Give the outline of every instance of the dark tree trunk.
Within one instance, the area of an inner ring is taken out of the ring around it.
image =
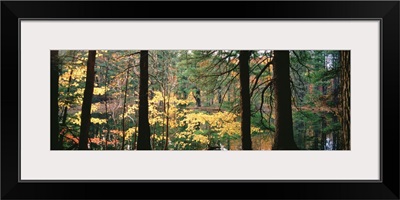
[[[66,122],[68,109],[67,104],[64,108],[63,116],[62,125],[65,126],[66,126]],[[69,94],[71,85],[72,79],[73,70],[71,70],[69,77],[68,84],[67,93],[66,91],[67,95]]]
[[[196,88],[195,95],[196,105],[197,107],[201,107],[201,100],[200,89]]]
[[[333,133],[333,150],[337,150],[340,149],[340,145],[338,133],[339,132],[335,131]],[[333,117],[333,123],[337,123],[338,120],[336,114],[334,114]]]
[[[156,150],[155,144],[156,130],[157,123],[155,123],[155,125],[153,127],[153,131],[151,132],[153,132],[152,136],[153,134],[152,138],[151,142],[152,140],[152,150]]]
[[[95,50],[90,50],[89,52],[87,64],[86,82],[83,101],[82,105],[81,122],[80,132],[79,145],[79,149],[82,150],[87,150],[88,148],[87,143],[88,145],[88,136],[90,127],[91,113],[91,106],[93,94],[94,86],[95,73],[94,69],[96,52]]]
[[[128,67],[126,78],[126,82],[124,96],[123,111],[122,126],[122,130],[123,134],[122,135],[122,145],[121,150],[124,150],[125,144],[125,118],[126,102],[128,88],[129,78],[129,69]]]
[[[138,135],[136,131],[134,131],[134,134],[133,141],[134,139],[133,144],[133,150],[137,150],[137,139]]]
[[[166,105],[167,106],[166,111],[166,139],[165,143],[164,150],[168,150],[168,146],[169,134],[169,98],[168,96],[168,101]]]
[[[222,94],[221,87],[218,87],[218,103],[221,104],[222,102]]]
[[[308,149],[307,144],[307,130],[305,122],[303,122],[304,131],[303,132],[303,141],[304,149],[307,150]]]
[[[241,105],[241,129],[242,149],[245,150],[252,150],[251,132],[250,127],[251,118],[250,113],[250,102],[249,79],[249,61],[251,53],[250,51],[240,51],[239,60],[240,74],[240,83]]]
[[[326,119],[323,115],[321,118],[321,144],[320,142],[321,146],[321,150],[325,150],[326,148],[326,140],[327,140],[326,136],[326,132],[324,130],[326,126]]]
[[[298,148],[295,143],[293,135],[293,123],[292,116],[291,97],[289,61],[289,51],[274,51],[273,66],[274,95],[275,105],[275,130],[274,143],[272,149],[275,150],[297,150]]]
[[[108,146],[109,135],[110,131],[110,127],[108,122],[109,118],[108,111],[108,103],[107,94],[108,78],[108,66],[106,66],[105,84],[105,91],[104,95],[105,103],[105,107],[106,123],[107,121],[106,125],[107,131],[105,138],[105,150],[107,150]]]
[[[314,150],[318,150],[319,148],[318,149],[319,139],[320,139],[319,136],[320,135],[319,132],[319,128],[318,126],[314,126],[312,127],[314,134],[314,139],[313,148]]]
[[[138,133],[139,131],[137,149],[140,150],[151,150],[150,135],[150,129],[148,117],[148,51],[142,51],[144,50],[140,51],[140,75],[139,98],[139,118]]]
[[[300,147],[302,143],[302,137],[301,133],[302,133],[301,123],[298,123],[296,126],[298,131],[297,132],[297,139],[296,137],[297,141],[297,143]]]
[[[341,140],[342,144],[342,149],[345,150],[350,150],[350,51],[340,51],[340,76],[341,80],[340,85],[340,120],[342,127],[343,140]]]
[[[59,76],[59,69],[58,64],[59,66],[58,50],[52,50],[51,53],[51,150],[54,150],[61,149],[61,145],[59,142],[59,122],[58,115],[59,109],[58,105]]]

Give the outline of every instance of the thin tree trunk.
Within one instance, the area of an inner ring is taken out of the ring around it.
[[[169,96],[168,99],[166,111],[166,139],[165,143],[164,150],[168,150],[168,146],[169,132]]]
[[[200,88],[199,90],[196,86],[194,97],[196,101],[196,105],[197,107],[201,107],[201,95]]]
[[[304,136],[303,134],[303,142],[304,148],[306,151],[307,147],[307,130],[305,122],[303,122],[304,131],[303,132]]]
[[[154,127],[153,125],[153,130],[152,145],[152,150],[155,150],[156,149],[155,146],[156,128],[157,123],[155,123]]]
[[[65,105],[63,115],[62,125],[65,126],[66,126],[67,113],[68,109],[67,105]],[[70,91],[71,81],[72,83],[72,78],[73,70],[71,70],[70,73],[69,77],[68,86],[66,94],[68,95]]]
[[[218,103],[221,104],[222,102],[222,96],[221,91],[221,87],[218,87]]]
[[[90,125],[91,115],[91,104],[93,95],[94,85],[95,72],[94,70],[96,51],[94,50],[90,50],[89,52],[87,65],[86,82],[82,107],[81,120],[80,134],[79,143],[79,149],[82,150],[87,150],[88,148],[88,137]]]
[[[250,111],[250,102],[249,79],[249,61],[251,53],[250,51],[240,51],[239,60],[240,74],[240,78],[241,110],[241,129],[242,149],[245,150],[252,150],[251,132],[250,127],[251,120]]]
[[[340,115],[340,119],[342,126],[342,135],[343,133],[342,148],[344,150],[350,150],[350,51],[340,51],[340,68],[341,66],[340,75],[341,80],[340,85],[340,111],[341,111]]]
[[[166,124],[165,122],[166,120],[166,96],[165,98],[166,93],[164,85],[163,86],[163,111],[164,115],[162,119],[163,120],[162,123],[163,124],[162,127],[162,140],[165,137],[166,133],[166,126],[165,128]]]
[[[289,58],[289,51],[274,51],[273,66],[274,93],[275,105],[275,134],[274,139],[273,150],[297,150],[298,148],[295,143],[293,135],[293,125],[292,114],[291,99],[290,76],[290,72],[289,67],[290,63]]]
[[[53,50],[50,52],[51,56],[51,86],[52,84],[51,91],[51,150],[56,150],[61,149],[61,145],[59,142],[59,124],[58,115],[59,109],[58,105],[59,87],[59,66],[58,68],[59,63],[58,50]]]
[[[320,145],[321,143],[321,148],[319,149],[324,150],[326,149],[326,141],[327,137],[326,136],[326,132],[324,130],[326,126],[326,119],[323,115],[321,118],[321,141]]]
[[[313,148],[314,150],[318,150],[319,148],[318,149],[319,139],[319,134],[320,136],[319,131],[319,127],[314,125],[313,124],[312,128],[314,135],[314,141]]]
[[[137,135],[138,135],[136,131],[134,131],[134,146],[133,150],[137,150]]]
[[[122,145],[121,150],[124,150],[125,142],[125,116],[126,104],[126,100],[128,88],[129,76],[129,68],[128,66],[126,78],[126,83],[124,97],[123,111],[122,126],[122,133],[123,131],[122,138]]]
[[[108,66],[106,66],[105,85],[105,106],[106,122],[107,122],[106,125],[107,131],[105,141],[105,150],[107,150],[109,137],[110,128],[108,120],[109,120],[108,109],[108,103],[107,94],[108,78]]]
[[[340,144],[339,139],[340,141],[338,134],[340,134],[336,131],[334,131],[333,134],[333,150],[338,150],[340,148]],[[337,123],[338,120],[336,114],[333,114],[333,123]]]
[[[138,144],[137,149],[140,150],[151,150],[150,137],[150,131],[148,113],[148,51],[146,51],[142,50],[141,52],[140,50],[140,77],[139,100],[139,125],[138,129],[139,131],[138,140]]]

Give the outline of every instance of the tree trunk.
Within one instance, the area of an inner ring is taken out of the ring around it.
[[[218,103],[221,104],[222,102],[222,96],[221,91],[221,87],[218,87]]]
[[[59,66],[58,50],[52,50],[51,53],[51,106],[51,150],[55,150],[60,149],[62,144],[59,143],[59,124],[58,115],[59,109],[58,105],[59,87],[59,69],[58,64]]]
[[[319,127],[314,125],[312,127],[314,135],[314,139],[313,150],[319,150],[319,149],[318,145],[320,140],[318,139],[320,139],[319,136],[320,135],[319,132],[320,134]]]
[[[129,76],[129,66],[127,70],[126,81],[124,97],[123,110],[122,127],[122,145],[121,150],[124,150],[125,144],[125,116],[126,104],[126,100],[128,88]]]
[[[307,150],[307,130],[305,122],[303,122],[304,131],[303,132],[303,140],[304,150]]]
[[[144,50],[140,51],[140,75],[139,98],[139,120],[138,133],[139,131],[137,149],[140,150],[151,150],[150,137],[150,129],[148,115],[148,51],[142,51]]]
[[[274,51],[273,66],[274,95],[275,103],[275,130],[274,143],[272,149],[275,150],[297,150],[298,148],[295,143],[293,135],[292,109],[291,104],[290,72],[289,67],[289,51]]]
[[[333,134],[333,150],[338,150],[340,148],[340,144],[339,139],[340,141],[338,134],[340,134],[336,131],[334,131]],[[336,114],[333,114],[333,123],[337,123],[338,119],[337,121],[337,117]]]
[[[251,53],[250,51],[240,51],[239,60],[240,74],[240,83],[241,105],[241,129],[242,149],[245,150],[252,150],[251,132],[250,127],[251,118],[250,113],[250,102],[249,79],[249,61]]]
[[[62,125],[65,126],[66,126],[66,122],[68,109],[67,105],[65,105],[63,115]],[[72,83],[72,78],[73,70],[71,70],[70,73],[68,82],[68,86],[66,94],[68,95],[70,91],[71,81]]]
[[[340,51],[340,76],[341,80],[340,85],[340,120],[342,127],[343,140],[342,141],[342,149],[345,150],[350,150],[350,51]]]
[[[109,138],[110,128],[108,120],[109,120],[108,109],[108,103],[107,94],[108,78],[108,66],[106,66],[105,84],[105,94],[104,92],[105,100],[105,107],[106,123],[107,121],[106,125],[107,131],[105,139],[105,150],[107,150],[108,146],[108,142]]]
[[[152,133],[153,131],[152,136],[152,150],[156,150],[155,144],[156,134],[156,129],[157,123],[155,123],[154,127],[153,125],[153,129]]]
[[[88,148],[88,136],[90,127],[91,113],[91,104],[93,95],[94,85],[95,72],[94,70],[96,51],[94,50],[90,50],[89,52],[87,64],[86,82],[83,101],[82,105],[81,122],[80,132],[79,145],[79,149],[82,150],[87,150]]]
[[[137,134],[138,135],[136,131],[134,131],[134,135],[133,140],[134,138],[133,145],[133,150],[137,150],[137,136],[138,138]]]
[[[166,111],[166,139],[165,143],[164,150],[168,150],[168,146],[169,134],[169,95],[168,97],[168,101],[166,105],[167,106]]]
[[[326,139],[327,141],[326,132],[324,130],[326,126],[326,119],[323,115],[321,118],[321,141],[320,145],[321,143],[321,148],[319,149],[324,150],[326,149]]]
[[[297,132],[297,143],[300,147],[302,143],[302,138],[303,138],[301,134],[302,133],[302,129],[301,125],[303,124],[299,123],[296,125],[298,131]]]
[[[195,95],[196,105],[197,107],[201,107],[201,100],[200,89],[196,88]]]

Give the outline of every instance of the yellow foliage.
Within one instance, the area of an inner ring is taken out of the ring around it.
[[[194,141],[199,142],[199,143],[204,145],[209,143],[209,141],[207,137],[203,135],[199,134],[196,134],[191,132],[183,131],[185,132],[180,132],[175,135],[175,138],[180,139],[184,139],[184,141]],[[186,142],[180,141],[179,140],[178,145],[183,148],[189,144],[184,143]]]
[[[241,134],[241,123],[237,120],[238,116],[236,114],[224,111],[225,112],[219,112],[211,114],[201,113],[191,113],[187,114],[184,120],[179,124],[182,126],[186,124],[187,126],[186,131],[190,132],[194,132],[196,127],[199,125],[203,125],[207,124],[211,130],[217,131],[222,136],[225,134],[230,135]],[[262,132],[259,128],[252,126],[251,131],[252,133],[257,132]]]
[[[107,123],[107,120],[106,119],[92,118],[91,119],[91,123],[96,124],[103,124]]]
[[[165,141],[166,137],[161,135],[152,134],[151,137],[153,140],[154,138],[156,142]]]
[[[75,113],[73,118],[71,118],[71,123],[78,125],[81,125],[81,111],[80,111],[76,113]],[[91,121],[91,123],[96,124],[103,124],[107,123],[107,120],[105,119],[93,118],[92,116]]]
[[[63,87],[68,87],[69,81],[70,76],[71,78],[71,86],[73,86],[75,87],[79,85],[79,83],[84,82],[84,80],[86,77],[86,66],[82,65],[78,66],[70,65],[72,64],[68,64],[64,67],[68,69],[67,71],[60,75],[59,80],[59,85]],[[72,70],[72,75],[71,73]]]
[[[100,107],[101,106],[103,105],[100,103],[92,103],[91,106],[91,113],[96,112]]]
[[[129,129],[125,131],[125,139],[129,139],[129,136],[130,138],[133,134],[138,132],[138,127],[131,127],[133,128],[129,128]]]
[[[198,134],[194,134],[193,137],[193,139],[191,140],[198,142],[202,144],[208,144],[209,142],[208,138],[206,136]]]
[[[105,85],[104,87],[95,87],[93,93],[95,95],[104,95],[106,91]]]

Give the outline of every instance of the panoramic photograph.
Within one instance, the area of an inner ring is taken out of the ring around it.
[[[127,151],[144,150],[172,151],[177,150],[217,150],[221,151],[262,150],[315,150],[320,151],[343,150],[351,150],[350,133],[350,50],[345,50],[50,50],[51,98],[51,117],[50,150],[123,150]]]

